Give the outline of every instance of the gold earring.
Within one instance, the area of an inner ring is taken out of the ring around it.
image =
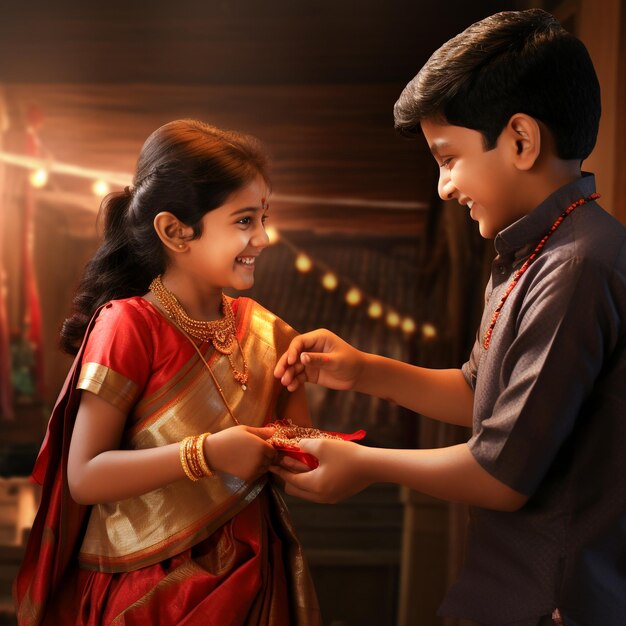
[[[179,243],[178,246],[179,250],[180,249],[184,248],[184,244],[183,243]]]

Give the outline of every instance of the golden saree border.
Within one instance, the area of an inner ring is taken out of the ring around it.
[[[77,388],[89,391],[105,400],[123,412],[128,413],[136,399],[138,391],[138,384],[112,369],[106,366],[93,362],[87,362],[82,365],[79,377]]]
[[[106,572],[132,571],[173,556],[203,540],[237,513],[257,496],[266,482],[265,478],[251,485],[232,476],[219,473],[196,482],[183,479],[134,498],[93,506],[79,556],[81,567]],[[161,389],[139,400],[133,410],[132,427],[124,434],[123,447],[130,449],[144,449],[178,442],[187,436],[207,432],[217,432],[234,425],[209,373],[196,353]],[[274,419],[278,394],[281,388],[273,376],[274,363],[296,333],[288,325],[252,300],[242,298],[238,303],[236,319],[240,343],[250,366],[248,389],[245,393],[233,377],[226,357],[217,357],[211,349],[206,356],[211,367],[240,423],[258,427]]]

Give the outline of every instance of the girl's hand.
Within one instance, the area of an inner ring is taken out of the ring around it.
[[[297,444],[300,449],[313,455],[319,460],[319,466],[314,470],[304,471],[304,465],[295,460],[285,456],[281,461],[280,466],[272,465],[269,470],[279,478],[280,482],[284,481],[286,493],[308,500],[321,503],[335,503],[364,489],[373,482],[367,471],[367,448],[351,442],[327,439],[303,439]]]
[[[264,441],[273,435],[274,428],[257,428],[240,425],[210,435],[204,442],[204,451],[207,463],[212,470],[229,473],[246,481],[251,482],[266,472],[275,457],[276,452],[272,445]]]
[[[353,389],[363,369],[364,354],[350,345],[331,332],[325,329],[319,329],[314,331],[297,336],[292,340],[288,349],[280,358],[275,368],[274,374],[289,391],[294,391],[304,382],[309,382],[340,390]]]

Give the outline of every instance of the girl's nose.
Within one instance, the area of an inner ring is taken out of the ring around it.
[[[268,235],[263,224],[261,224],[256,228],[250,243],[256,248],[261,249],[265,248],[270,245],[270,240]]]

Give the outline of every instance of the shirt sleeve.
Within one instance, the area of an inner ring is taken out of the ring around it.
[[[468,444],[473,455],[484,468],[504,483],[526,495],[532,494],[540,483],[581,415],[605,363],[618,340],[620,322],[611,289],[611,270],[596,263],[571,257],[558,268],[552,268],[532,283],[520,306],[515,335],[502,359],[498,395],[491,413],[479,422]]]
[[[148,322],[141,312],[129,301],[111,301],[101,311],[88,338],[83,355],[80,375],[77,388],[92,392],[127,414],[141,394],[150,375],[153,350],[153,344],[151,332]]]

